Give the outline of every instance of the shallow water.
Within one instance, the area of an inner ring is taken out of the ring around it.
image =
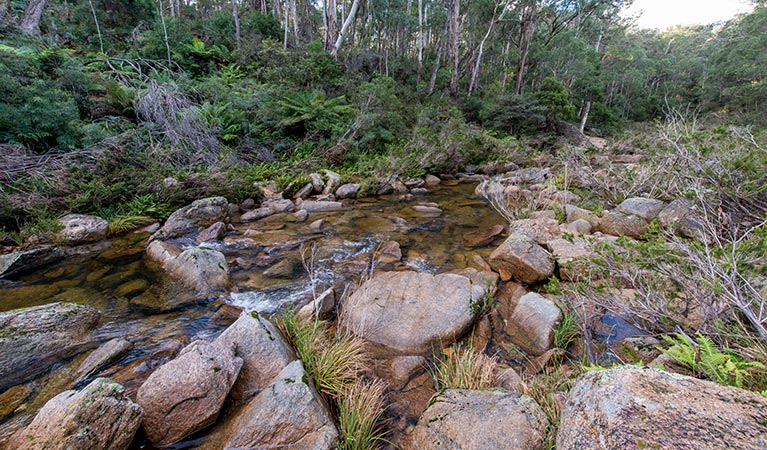
[[[427,195],[403,201],[398,195],[347,201],[344,211],[313,214],[303,223],[295,222],[292,214],[280,214],[249,224],[240,224],[220,242],[209,245],[226,255],[235,286],[224,302],[249,310],[271,313],[311,298],[313,289],[318,292],[333,285],[340,294],[346,284],[356,282],[376,265],[374,255],[377,244],[393,240],[400,244],[404,264],[419,271],[435,273],[464,268],[474,253],[487,257],[494,247],[472,248],[464,242],[463,233],[503,223],[503,219],[482,201],[473,197],[474,184],[462,184],[453,187],[439,186]],[[113,241],[109,247],[87,255],[74,257],[0,286],[0,311],[64,301],[92,305],[103,313],[101,322],[95,333],[101,343],[118,336],[135,342],[134,349],[118,362],[77,384],[82,386],[97,376],[108,376],[123,384],[131,396],[151,371],[168,360],[182,347],[193,339],[210,339],[220,333],[226,325],[210,319],[221,303],[210,299],[176,311],[152,313],[141,306],[161,296],[166,286],[157,268],[145,260],[143,251],[148,235],[132,234],[125,238]],[[31,393],[16,411],[0,421],[0,442],[29,421],[45,402],[60,392],[76,386],[69,375],[85,355],[60,363],[49,372],[27,383]],[[411,208],[418,203],[436,203],[444,212],[438,216],[419,214]],[[321,233],[310,231],[309,223],[322,218],[328,223]],[[136,448],[149,448],[137,438]],[[182,239],[177,244],[193,245]],[[189,440],[183,447],[195,446]]]

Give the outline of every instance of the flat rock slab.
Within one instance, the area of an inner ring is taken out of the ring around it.
[[[153,237],[159,239],[166,239],[181,236],[201,228],[209,227],[215,223],[225,221],[229,211],[229,204],[226,198],[222,197],[212,197],[198,200],[187,206],[175,211]]]
[[[301,203],[300,208],[310,213],[321,212],[327,212],[338,211],[343,209],[343,205],[341,202],[329,201],[315,201],[309,200]]]
[[[454,390],[444,391],[423,414],[406,442],[405,448],[423,450],[475,450],[498,449],[542,450],[546,447],[544,442],[548,421],[540,406],[530,397],[503,391],[488,391]]]
[[[738,450],[767,448],[767,398],[752,392],[653,369],[625,366],[620,368],[586,373],[578,378],[563,409],[556,444],[557,450],[638,449],[697,450],[731,449]]]
[[[432,275],[427,273],[407,272],[384,272],[369,280],[352,295],[346,304],[347,323],[351,331],[374,343],[403,354],[420,354],[428,351],[436,344],[448,345],[468,330],[476,315],[472,306],[481,302],[487,286],[480,283],[474,283],[467,277],[455,274]]]
[[[315,389],[309,384],[306,373],[300,361],[294,361],[287,366],[275,377],[273,382],[257,396],[253,398],[239,414],[233,423],[230,436],[223,448],[228,449],[276,449],[280,448],[302,450],[328,450],[334,448],[338,436],[338,432],[330,415]]]
[[[45,305],[8,311],[0,314],[0,391],[25,381],[44,371],[54,364],[96,346],[96,342],[90,334],[99,322],[100,314],[97,310],[89,306],[70,303],[52,303]]]
[[[64,391],[46,403],[29,426],[15,434],[9,443],[9,449],[42,450],[86,450],[99,449],[122,450],[128,448],[141,422],[143,410],[124,395],[124,387],[105,378],[97,378],[81,391]]]
[[[10,278],[30,272],[47,265],[61,260],[66,256],[58,247],[52,246],[30,250],[14,252],[0,256],[0,278]]]

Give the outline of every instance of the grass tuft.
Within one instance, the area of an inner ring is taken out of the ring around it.
[[[372,450],[380,448],[385,442],[385,432],[382,426],[382,417],[385,410],[385,393],[386,385],[382,380],[368,381],[358,379],[350,388],[345,391],[338,400],[340,430],[343,438],[336,448],[340,450]]]
[[[154,218],[147,216],[122,216],[114,219],[109,223],[108,234],[111,236],[122,234],[135,230],[143,226],[149,225],[156,222]]]
[[[492,387],[496,362],[485,354],[477,351],[471,346],[454,345],[443,352],[443,358],[439,360],[434,374],[435,382],[438,390],[455,389],[469,389],[473,390],[488,389]]]

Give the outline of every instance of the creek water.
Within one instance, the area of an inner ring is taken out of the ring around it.
[[[505,223],[484,201],[473,196],[474,183],[435,187],[429,194],[405,199],[396,195],[347,201],[342,211],[311,214],[306,222],[297,222],[292,214],[278,214],[250,224],[235,224],[236,231],[229,231],[223,240],[209,245],[226,255],[234,284],[231,294],[223,298],[197,302],[182,309],[167,311],[150,308],[163,294],[166,282],[159,269],[145,259],[144,250],[148,234],[134,234],[112,241],[105,248],[79,256],[72,256],[60,263],[0,285],[0,311],[63,301],[90,305],[102,312],[102,319],[94,335],[101,343],[119,336],[134,342],[134,348],[116,363],[83,380],[74,379],[74,372],[87,353],[56,365],[51,370],[26,384],[24,401],[9,415],[0,419],[0,443],[31,420],[42,405],[61,391],[82,386],[97,376],[107,376],[124,385],[132,398],[140,385],[153,370],[169,360],[183,346],[195,339],[213,339],[228,323],[217,319],[216,312],[225,303],[268,315],[310,298],[313,292],[332,286],[340,293],[348,283],[354,283],[375,264],[374,254],[379,244],[390,240],[399,243],[403,255],[402,262],[414,270],[436,273],[467,267],[473,255],[488,256],[494,247],[471,248],[463,237],[464,233]],[[440,215],[417,213],[412,207],[420,203],[434,203],[443,211]],[[312,230],[308,225],[319,218],[327,222],[321,231]],[[199,437],[176,448],[190,448],[200,441]],[[137,439],[135,448],[151,448]],[[175,242],[181,246],[194,244],[183,239]]]

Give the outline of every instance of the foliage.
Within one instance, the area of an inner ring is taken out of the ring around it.
[[[384,401],[385,383],[380,380],[372,381],[358,379],[338,400],[338,412],[339,426],[342,438],[335,448],[339,450],[374,450],[382,447],[386,442],[384,438],[385,434],[382,425],[382,419],[386,409]]]
[[[670,356],[676,361],[691,370],[695,376],[701,376],[721,384],[743,388],[751,375],[750,368],[762,369],[766,367],[758,361],[748,361],[734,351],[727,349],[719,350],[712,340],[699,333],[696,334],[695,340],[684,334],[679,333],[674,336],[665,335],[661,336],[671,346],[662,352]]]
[[[562,309],[562,318],[558,326],[554,331],[553,336],[553,343],[555,347],[566,351],[578,338],[580,334],[580,329],[578,324],[576,315],[568,309]]]
[[[546,108],[546,115],[548,123],[558,119],[567,120],[572,120],[576,114],[575,108],[570,102],[568,91],[562,83],[551,77],[548,77],[544,79],[535,95],[539,103]]]
[[[435,385],[439,391],[450,389],[470,389],[474,390],[491,388],[494,378],[495,361],[483,353],[477,351],[470,345],[456,344],[443,351],[442,358],[438,360],[434,373]]]

